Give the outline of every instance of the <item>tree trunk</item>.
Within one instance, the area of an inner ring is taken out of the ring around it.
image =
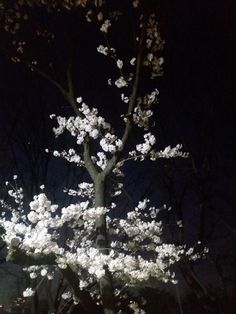
[[[100,292],[104,310],[105,314],[115,314],[114,297],[114,291],[111,276],[107,268],[106,270],[106,274],[100,279],[99,284]],[[96,247],[101,250],[103,254],[107,254],[108,252],[107,230],[106,229],[106,215],[102,215],[96,219]],[[97,179],[95,183],[95,207],[105,207],[105,177],[98,173]]]

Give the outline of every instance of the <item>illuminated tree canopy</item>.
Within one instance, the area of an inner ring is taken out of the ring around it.
[[[156,148],[157,139],[153,131],[153,112],[158,101],[159,91],[155,80],[163,75],[163,52],[164,42],[161,37],[156,13],[153,7],[144,1],[129,1],[121,5],[111,1],[19,1],[13,3],[6,1],[1,5],[1,21],[6,32],[7,43],[5,50],[13,62],[20,63],[37,73],[54,85],[74,110],[74,116],[62,116],[53,114],[49,117],[56,121],[53,131],[57,138],[69,133],[77,145],[61,151],[48,148],[47,152],[85,169],[88,175],[87,181],[78,183],[77,190],[65,186],[65,192],[72,196],[74,201],[63,207],[50,201],[47,195],[47,187],[41,186],[41,193],[35,196],[29,204],[25,204],[23,189],[17,186],[17,176],[11,183],[7,182],[8,192],[14,201],[14,205],[7,204],[3,201],[4,214],[0,222],[5,231],[3,237],[8,247],[7,260],[23,266],[32,279],[40,276],[52,280],[58,271],[68,281],[69,287],[62,297],[79,303],[90,313],[126,313],[127,309],[136,313],[144,313],[142,297],[134,301],[128,293],[130,287],[153,287],[157,281],[176,283],[175,274],[171,266],[182,259],[195,260],[204,255],[185,245],[178,245],[167,243],[163,240],[163,226],[158,216],[160,211],[149,199],[145,198],[121,217],[117,213],[117,199],[123,192],[123,177],[128,176],[127,163],[148,160],[154,163],[163,158],[185,158],[189,155],[182,150],[182,144],[164,147],[160,150]],[[99,106],[95,104],[87,104],[86,96],[77,94],[76,72],[80,69],[76,65],[79,48],[75,43],[85,31],[92,36],[86,40],[93,40],[96,33],[98,44],[92,47],[101,62],[107,62],[106,89],[113,89],[122,114],[118,115],[112,103],[106,116],[111,117],[111,121],[101,115]],[[129,50],[125,52],[124,43],[115,37],[118,31],[121,35],[129,31],[132,42],[128,43]],[[34,296],[35,288],[29,286],[23,293],[24,297]],[[108,189],[108,180],[110,176],[116,177],[115,183]],[[134,133],[138,139],[135,144],[130,140]],[[69,235],[66,240],[62,233],[65,229]],[[113,124],[114,118],[119,126],[117,130]],[[63,25],[58,25],[58,20],[64,21]]]

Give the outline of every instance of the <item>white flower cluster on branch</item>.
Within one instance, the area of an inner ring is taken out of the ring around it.
[[[115,136],[115,135],[110,133],[106,133],[106,135],[101,139],[100,144],[102,148],[105,152],[115,153],[116,151],[121,149],[122,145],[122,141]]]
[[[83,166],[84,164],[83,160],[82,159],[79,154],[76,153],[74,149],[69,149],[67,153],[65,150],[61,152],[57,151],[58,150],[53,151],[53,156],[56,157],[62,157],[67,160],[67,161],[72,162],[78,165],[79,166]]]
[[[35,290],[34,292],[31,288],[27,288],[24,292],[23,290],[23,296],[25,297],[29,297],[34,296],[35,292]]]
[[[93,184],[91,183],[81,182],[83,183],[78,184],[78,188],[77,190],[71,189],[64,189],[64,193],[65,191],[68,195],[75,196],[79,196],[91,199],[93,196],[94,198],[94,191]]]
[[[156,139],[154,135],[153,136],[150,132],[145,134],[144,135],[144,143],[136,145],[136,149],[138,153],[139,152],[143,155],[145,155],[149,153],[156,141]]]
[[[76,98],[79,105],[79,110],[82,116],[72,117],[67,118],[59,116],[57,117],[58,127],[53,128],[56,138],[60,135],[67,129],[73,137],[76,137],[76,141],[79,145],[83,143],[86,136],[88,136],[94,140],[99,139],[100,146],[104,152],[108,152],[113,154],[118,151],[122,148],[122,142],[114,133],[108,132],[111,128],[110,124],[105,121],[105,119],[98,115],[98,110],[95,108],[90,109],[89,106],[82,102],[82,98]],[[63,157],[70,162],[74,162],[81,166],[84,164],[80,156],[76,153],[74,149],[69,149],[69,152],[64,151],[62,152],[54,151],[54,157]],[[56,115],[52,115],[49,117],[54,118]],[[99,160],[101,156],[98,155]]]
[[[189,154],[186,152],[181,152],[182,146],[181,144],[177,144],[176,146],[172,148],[169,146],[168,146],[162,151],[152,151],[150,154],[150,159],[155,161],[156,159],[161,158],[173,158],[180,157],[187,158]]]
[[[109,28],[110,26],[111,28],[111,21],[108,19],[106,19],[100,28],[101,32],[107,33]]]
[[[82,102],[81,98],[76,99],[80,103],[79,111],[81,112],[81,116],[67,118],[58,116],[57,121],[59,125],[58,127],[53,129],[54,133],[55,133],[56,137],[62,134],[67,129],[71,134],[73,136],[77,138],[77,144],[82,144],[87,134],[94,139],[98,138],[100,130],[106,130],[110,128],[110,125],[100,116],[98,116],[98,111],[94,108],[90,109],[84,102]],[[52,118],[55,116],[51,116]]]
[[[133,150],[129,152],[129,154],[133,160],[143,160],[147,157],[149,157],[151,161],[155,161],[160,158],[167,158],[165,159],[180,157],[185,158],[189,157],[187,152],[181,152],[182,146],[181,144],[177,144],[176,146],[172,148],[168,146],[163,150],[158,151],[154,149],[153,148],[154,145],[156,141],[156,137],[149,132],[144,135],[144,143],[143,143],[136,145],[136,150]],[[131,159],[129,158],[125,159],[123,160],[125,161]]]
[[[76,269],[81,277],[81,269],[87,271],[88,281],[99,280],[105,273],[106,266],[117,281],[126,284],[140,286],[149,284],[154,279],[166,282],[176,282],[175,275],[169,268],[183,256],[194,259],[201,257],[195,254],[193,250],[188,250],[183,246],[177,246],[173,244],[164,244],[161,239],[163,230],[161,221],[157,221],[158,208],[148,206],[149,200],[145,199],[132,211],[128,212],[126,217],[112,219],[107,216],[107,229],[111,244],[108,254],[104,255],[102,251],[95,247],[91,237],[94,233],[96,219],[110,211],[105,207],[93,207],[90,201],[80,202],[64,207],[60,210],[58,205],[52,204],[43,192],[30,201],[30,210],[27,216],[18,215],[17,209],[11,211],[11,219],[1,218],[0,222],[5,230],[4,240],[10,246],[12,240],[18,238],[20,247],[27,254],[37,253],[46,254],[54,254],[57,266],[63,269],[72,264],[74,269]],[[63,242],[60,230],[67,225],[72,236],[63,247],[59,244]],[[28,268],[32,276],[46,276],[48,271],[44,268]],[[91,195],[92,185],[83,182],[81,189],[86,194]],[[25,294],[31,294],[31,290],[26,290]]]
[[[133,120],[135,124],[136,124],[140,127],[143,127],[146,131],[149,127],[149,120],[153,113],[151,110],[142,110],[140,106],[138,106],[134,108]]]

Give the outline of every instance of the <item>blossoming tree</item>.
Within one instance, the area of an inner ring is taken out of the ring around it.
[[[134,55],[121,56],[118,49],[111,44],[109,35],[114,24],[119,23],[122,11],[112,10],[103,2],[94,1],[99,11],[93,12],[90,1],[65,1],[64,6],[71,10],[75,7],[83,7],[82,11],[88,23],[92,23],[104,37],[104,41],[95,48],[102,58],[106,57],[113,62],[114,78],[108,78],[108,87],[120,90],[120,100],[123,112],[120,117],[122,127],[117,130],[99,114],[99,110],[87,104],[81,96],[76,98],[70,71],[68,71],[68,89],[64,88],[47,74],[39,70],[36,62],[30,64],[30,68],[36,71],[55,85],[73,108],[75,116],[66,117],[51,115],[51,119],[55,119],[57,123],[53,130],[57,138],[68,131],[79,148],[53,152],[54,157],[62,157],[68,161],[86,169],[88,176],[87,182],[78,183],[78,189],[65,189],[65,192],[74,197],[74,202],[62,208],[49,200],[43,186],[41,194],[35,195],[28,208],[24,202],[23,190],[16,185],[8,183],[10,196],[14,199],[16,206],[7,205],[2,200],[2,206],[6,212],[0,220],[1,224],[5,231],[3,238],[8,247],[7,260],[22,265],[32,278],[41,277],[52,280],[57,271],[68,281],[69,289],[61,297],[79,302],[88,313],[126,313],[126,307],[136,313],[141,313],[141,298],[139,303],[125,301],[129,287],[140,287],[151,286],[158,281],[176,283],[175,275],[170,266],[183,258],[195,259],[200,256],[184,246],[163,243],[162,237],[163,227],[158,218],[159,209],[149,205],[149,199],[141,200],[134,209],[120,216],[116,212],[117,203],[116,198],[122,191],[122,179],[125,174],[124,167],[126,162],[148,159],[154,162],[161,158],[187,157],[186,153],[182,152],[179,144],[172,148],[168,146],[162,150],[155,149],[156,138],[152,131],[152,125],[153,105],[158,102],[158,88],[150,89],[146,79],[154,80],[162,74],[163,58],[160,54],[164,44],[159,33],[156,13],[151,12],[146,2],[130,1],[129,5],[136,19]],[[126,146],[133,132],[139,129],[144,134],[131,150]],[[116,184],[108,190],[108,178],[112,175],[117,177]],[[35,293],[35,287],[31,286],[24,291],[24,297],[31,296]],[[16,32],[11,20],[10,26],[6,24],[6,30]],[[50,1],[39,1],[39,5],[50,7]],[[67,240],[62,234],[66,228],[68,236]],[[28,1],[21,1],[26,6]],[[60,5],[55,1],[55,8]],[[24,51],[22,46],[18,52]],[[110,116],[114,108],[110,108]]]

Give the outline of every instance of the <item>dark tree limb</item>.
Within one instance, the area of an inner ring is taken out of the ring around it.
[[[104,170],[105,175],[108,175],[114,167],[119,160],[121,154],[125,147],[125,145],[128,139],[132,128],[132,124],[130,118],[130,116],[132,113],[136,104],[138,93],[141,75],[143,64],[143,58],[145,42],[146,38],[147,16],[145,15],[142,29],[139,42],[137,57],[135,72],[134,80],[132,90],[130,97],[127,113],[126,114],[127,118],[122,139],[122,150],[115,153],[112,158],[111,158],[107,164],[106,168]]]
[[[56,265],[56,256],[53,254],[30,253],[26,253],[25,251],[20,248],[20,241],[18,238],[14,238],[11,242],[6,260],[6,261],[14,263],[18,265],[24,266],[41,265]],[[89,292],[85,290],[80,290],[80,281],[76,273],[71,269],[68,264],[66,269],[59,269],[59,270],[72,289],[74,294],[78,299],[82,306],[88,313],[95,314],[101,314],[103,313],[101,309],[92,298]]]

